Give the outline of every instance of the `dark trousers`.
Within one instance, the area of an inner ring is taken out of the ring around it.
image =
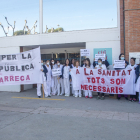
[[[103,97],[104,95],[104,93],[102,93],[98,92],[98,96],[102,95]]]
[[[137,101],[139,92],[136,92],[136,95],[130,95],[130,98],[135,98]]]

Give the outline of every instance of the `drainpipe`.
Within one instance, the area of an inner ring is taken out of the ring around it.
[[[125,0],[123,0],[123,19],[124,23],[123,21],[124,29],[124,56],[125,54]]]

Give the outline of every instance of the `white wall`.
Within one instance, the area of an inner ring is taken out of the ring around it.
[[[20,51],[20,47],[11,47],[13,48],[9,47],[0,47],[0,55],[4,54],[2,55],[7,54],[13,54],[21,52]],[[7,86],[0,86],[0,91],[5,91],[16,92],[20,92],[21,88],[20,89],[20,85],[9,85]]]

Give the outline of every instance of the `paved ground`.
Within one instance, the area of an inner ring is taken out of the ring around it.
[[[51,98],[45,98],[45,100],[36,98],[36,90],[35,89],[24,92],[16,93],[0,92],[0,140],[46,140],[108,140],[140,140],[140,104],[127,101],[123,98],[119,101],[115,99],[111,99],[107,97],[105,100],[96,100],[96,96],[92,99],[79,98],[59,96],[54,96]]]

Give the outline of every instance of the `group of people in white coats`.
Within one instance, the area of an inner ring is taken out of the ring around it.
[[[68,97],[70,96],[70,84],[71,86],[71,90],[74,97],[82,97],[82,95],[86,97],[84,98],[88,98],[92,99],[92,91],[88,90],[83,91],[79,90],[75,90],[73,89],[71,73],[71,69],[78,69],[81,67],[84,67],[92,69],[101,69],[106,70],[109,65],[108,61],[102,62],[102,59],[99,58],[97,62],[94,61],[92,66],[89,58],[88,58],[84,60],[82,65],[80,66],[79,61],[72,59],[70,64],[70,60],[68,59],[65,60],[65,64],[64,65],[60,64],[60,62],[58,59],[55,64],[54,58],[53,60],[52,58],[50,62],[48,59],[44,65],[43,60],[41,62],[42,66],[41,70],[42,72],[42,76],[44,83],[43,82],[44,88],[45,97],[51,97],[51,95],[64,95]],[[135,70],[135,75],[136,77],[134,83],[135,84],[137,83],[139,76],[139,66],[137,65],[135,65],[135,58],[131,58],[130,62],[130,66],[127,61],[125,61],[126,65],[125,64],[126,68],[130,69],[130,68]],[[61,72],[61,75],[59,76],[52,76],[52,69],[57,69],[55,68],[60,68]],[[40,99],[41,97],[41,84],[37,84],[37,94]],[[136,95],[131,95],[129,101],[136,101],[138,96],[138,92],[136,92]],[[102,93],[98,92],[97,100],[98,99],[104,100],[105,98],[104,93]],[[125,58],[124,54],[120,54],[119,59],[121,60],[125,60]],[[121,96],[122,95],[118,95],[118,100],[120,100]],[[124,96],[128,101],[128,97],[126,94],[125,96]]]

